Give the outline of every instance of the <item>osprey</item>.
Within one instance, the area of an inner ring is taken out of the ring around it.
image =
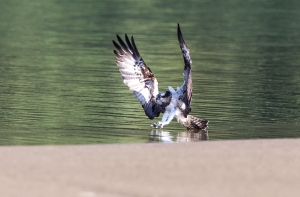
[[[113,41],[113,43],[117,50],[113,50],[116,57],[116,64],[118,65],[123,81],[130,89],[141,104],[147,116],[151,119],[158,117],[160,113],[164,113],[162,119],[157,123],[153,123],[151,126],[156,128],[163,127],[171,122],[171,120],[175,117],[179,123],[188,129],[204,129],[208,126],[208,121],[189,115],[191,111],[192,89],[192,77],[191,72],[192,61],[189,54],[189,50],[183,39],[179,24],[177,30],[179,44],[183,55],[184,63],[184,80],[183,85],[175,90],[169,85],[167,92],[159,93],[158,88],[158,83],[156,78],[149,67],[146,65],[139,52],[132,36],[130,41],[126,33],[125,36],[126,44],[117,34],[117,37],[119,44]]]

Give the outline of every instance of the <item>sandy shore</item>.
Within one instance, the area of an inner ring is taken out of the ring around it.
[[[300,139],[283,139],[279,140],[257,140],[235,141],[212,141],[189,143],[165,144],[138,144],[67,146],[39,146],[17,147],[0,147],[0,186],[1,196],[12,197],[39,197],[43,196],[60,197],[96,197],[100,196],[115,197],[153,197],[168,196],[175,197],[196,196],[220,196],[224,197],[243,196],[255,197],[298,196],[300,192]]]

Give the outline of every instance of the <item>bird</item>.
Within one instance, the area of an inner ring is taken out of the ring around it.
[[[158,87],[158,82],[154,74],[146,64],[139,52],[132,35],[130,40],[125,33],[125,43],[117,33],[117,36],[118,43],[112,39],[115,50],[113,50],[116,59],[115,61],[119,69],[123,81],[133,93],[142,106],[145,112],[145,115],[152,120],[160,115],[160,113],[163,113],[162,119],[158,122],[154,122],[151,126],[154,128],[162,128],[170,123],[175,118],[183,126],[188,129],[206,129],[209,121],[195,117],[190,115],[191,109],[192,93],[193,89],[192,78],[192,62],[189,50],[183,38],[179,23],[177,26],[177,33],[180,49],[181,49],[184,61],[184,69],[183,73],[184,79],[183,84],[175,90],[170,85],[165,92],[159,92]]]

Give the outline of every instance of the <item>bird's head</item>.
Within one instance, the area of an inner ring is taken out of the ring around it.
[[[159,103],[167,103],[169,104],[171,100],[172,96],[171,92],[169,91],[165,91],[167,92],[159,93],[156,97],[156,101]]]

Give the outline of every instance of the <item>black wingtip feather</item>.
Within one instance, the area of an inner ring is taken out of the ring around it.
[[[117,59],[118,59],[119,61],[122,56],[115,50],[113,50],[114,53]]]
[[[133,48],[127,35],[126,33],[125,36],[126,42],[129,48],[133,51]]]
[[[123,49],[127,52],[132,53],[132,50],[128,49],[127,45],[126,45],[122,39],[117,35],[117,38]]]
[[[112,41],[114,45],[121,55],[125,54],[124,53],[121,47],[113,40]]]
[[[179,23],[178,24],[177,32],[178,38],[178,40],[180,44],[183,43],[184,43],[184,41],[181,31]]]
[[[133,35],[131,38],[131,42],[133,46],[135,52],[138,57],[140,57],[140,55],[135,43],[134,40]]]

